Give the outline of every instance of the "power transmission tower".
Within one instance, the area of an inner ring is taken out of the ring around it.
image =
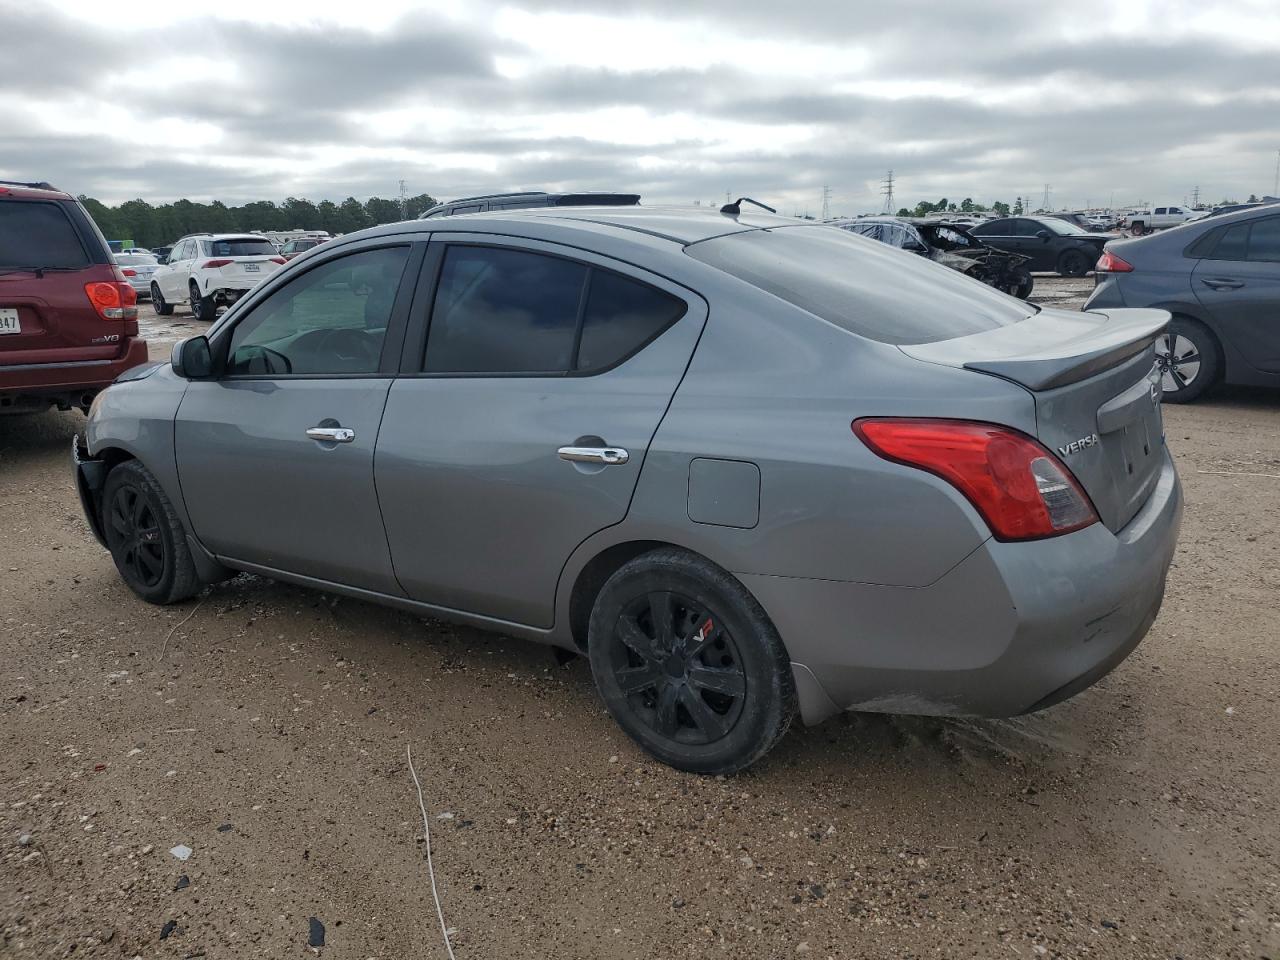
[[[1044,186],[1041,209],[1047,213],[1050,209],[1050,193],[1051,187],[1047,182]]]
[[[407,219],[407,185],[405,179],[399,180],[399,203],[401,220]]]
[[[828,185],[824,185],[822,193],[822,220],[825,221],[830,218],[830,207],[831,189]]]
[[[885,197],[883,208],[883,213],[893,213],[894,195],[894,175],[891,168],[882,182],[881,192]]]
[[[1200,188],[1197,184],[1193,189],[1191,199],[1191,204],[1194,210],[1200,206]]]

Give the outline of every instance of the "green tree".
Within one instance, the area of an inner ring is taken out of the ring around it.
[[[316,230],[321,228],[321,220],[318,209],[311,201],[288,196],[280,207],[280,215],[289,226],[284,229],[297,229]]]
[[[353,197],[347,197],[339,207],[339,216],[340,228],[338,232],[347,233],[369,226],[371,223],[363,205]]]
[[[364,208],[369,221],[374,225],[398,222],[402,219],[399,202],[373,197],[365,203]]]
[[[1009,216],[1011,211],[1010,206],[1008,203],[1001,201],[997,201],[993,203],[991,208],[992,212],[1000,216]]]
[[[903,207],[898,210],[896,216],[901,217],[908,217],[912,216],[912,211],[907,208]]]

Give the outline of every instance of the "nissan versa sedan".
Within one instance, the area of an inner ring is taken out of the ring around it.
[[[133,592],[150,603],[175,603],[240,570],[585,652],[604,703],[629,736],[663,762],[704,774],[737,771],[766,754],[796,713],[812,724],[843,710],[1002,716],[1040,709],[1081,691],[1119,663],[1142,638],[1158,612],[1181,518],[1181,486],[1164,443],[1153,349],[1169,318],[1157,309],[1082,314],[1042,310],[940,266],[835,228],[765,214],[617,207],[520,210],[391,224],[336,239],[270,276],[200,336],[177,344],[170,363],[143,368],[99,395],[74,452],[76,481],[89,522]]]

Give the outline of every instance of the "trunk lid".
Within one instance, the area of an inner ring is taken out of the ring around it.
[[[259,257],[236,257],[231,262],[218,268],[221,275],[229,281],[254,283],[263,279],[281,266],[270,256]]]
[[[1091,498],[1102,522],[1114,532],[1122,528],[1133,518],[1154,489],[1160,471],[1164,445],[1159,381],[1155,374],[1154,342],[1170,320],[1167,311],[1146,309],[1120,309],[1103,312],[1076,313],[1046,309],[1023,322],[956,339],[898,348],[918,360],[963,368],[1015,382],[1031,392],[1036,403],[1037,437],[1069,468]]]

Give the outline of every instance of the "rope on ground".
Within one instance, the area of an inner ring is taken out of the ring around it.
[[[178,629],[190,621],[195,614],[200,608],[203,602],[202,598],[187,616],[172,628],[166,636],[159,654],[157,658],[157,664],[164,659],[169,642]]]
[[[449,960],[455,960],[450,941],[449,934],[443,915],[440,898],[438,893],[432,858],[431,837],[428,816],[419,779],[414,768],[410,747],[406,744],[406,754],[410,771],[417,793],[418,801],[423,820],[426,849],[426,859],[429,872],[431,888],[436,907],[443,938]]]

